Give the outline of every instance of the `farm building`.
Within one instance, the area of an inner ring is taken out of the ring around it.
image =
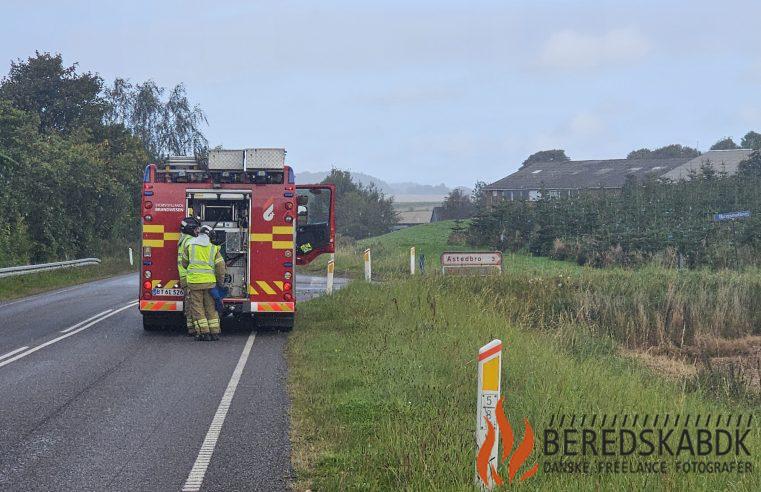
[[[683,179],[689,179],[692,174],[700,171],[702,166],[709,165],[717,172],[725,172],[730,175],[736,173],[740,163],[748,158],[752,151],[749,149],[735,149],[731,150],[711,150],[679,166],[664,174],[662,177],[676,181]]]
[[[687,163],[690,158],[666,158],[664,159],[622,159],[532,163],[510,175],[485,187],[488,203],[492,204],[502,200],[538,200],[542,189],[552,196],[573,196],[583,191],[619,191],[628,179],[643,180],[651,176],[659,177]]]

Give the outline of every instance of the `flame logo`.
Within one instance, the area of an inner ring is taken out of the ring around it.
[[[263,220],[268,221],[268,222],[273,220],[274,216],[274,206],[273,201],[274,200],[270,199],[266,201],[264,205]]]
[[[496,408],[496,417],[503,448],[501,463],[507,462],[507,473],[510,484],[532,452],[534,447],[534,436],[533,429],[528,420],[524,418],[524,434],[521,442],[513,451],[514,435],[512,427],[504,411],[503,402],[503,397],[499,398]],[[489,472],[497,486],[503,485],[504,481],[496,469],[489,462],[491,451],[495,445],[497,432],[489,419],[485,417],[487,428],[487,434],[478,452],[476,462],[477,473],[483,484],[489,484]],[[519,477],[523,481],[533,476],[538,470],[540,464],[536,463]]]

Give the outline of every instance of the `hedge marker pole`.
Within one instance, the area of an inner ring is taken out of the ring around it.
[[[326,293],[331,295],[333,291],[334,269],[335,261],[332,254],[330,259],[327,264],[327,270]]]
[[[372,277],[371,262],[371,251],[369,248],[364,251],[363,257],[364,255],[364,266],[365,280],[370,282]]]
[[[413,245],[410,249],[410,274],[414,276],[415,274],[416,253],[416,249]]]
[[[477,442],[477,452],[481,449],[487,436],[488,428],[486,421],[488,419],[495,431],[493,445],[489,457],[488,483],[483,483],[476,471],[475,478],[475,483],[490,490],[495,484],[490,470],[492,466],[497,469],[499,462],[497,461],[498,445],[499,441],[495,411],[497,403],[500,397],[501,373],[501,356],[502,344],[501,340],[495,339],[479,349],[478,358],[478,384],[476,438]]]

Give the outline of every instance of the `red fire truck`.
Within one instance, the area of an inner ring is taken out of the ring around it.
[[[334,203],[335,189],[333,185],[296,185],[294,170],[285,163],[285,149],[258,148],[239,150],[213,149],[205,157],[177,156],[146,166],[142,188],[142,230],[139,305],[145,330],[153,330],[164,326],[184,324],[183,307],[184,291],[180,288],[177,261],[180,221],[187,216],[199,216],[203,224],[213,227],[213,241],[220,246],[226,264],[228,297],[224,299],[224,314],[254,321],[255,325],[291,329],[296,309],[294,266],[307,264],[321,254],[334,252]]]

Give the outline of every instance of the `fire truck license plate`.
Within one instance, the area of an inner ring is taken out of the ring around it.
[[[184,289],[173,289],[157,288],[153,288],[152,291],[152,295],[157,296],[180,296],[180,297],[184,296]]]

